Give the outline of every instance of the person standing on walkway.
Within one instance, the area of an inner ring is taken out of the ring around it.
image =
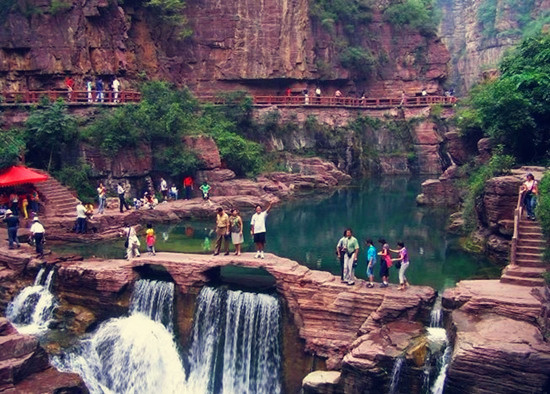
[[[115,103],[119,103],[119,97],[120,83],[116,76],[114,76],[111,87],[112,87],[113,93],[113,102]]]
[[[88,103],[92,103],[93,101],[93,97],[92,93],[93,87],[93,83],[90,77],[86,79],[86,83],[87,97]]]
[[[223,243],[225,255],[229,255],[229,248],[230,226],[230,221],[228,215],[224,211],[222,207],[217,208],[216,225],[216,241],[214,255],[219,255]]]
[[[194,185],[193,178],[190,176],[186,176],[184,179],[183,184],[185,191],[185,197],[187,200],[191,199],[192,192],[193,188],[193,183]]]
[[[103,215],[104,211],[106,202],[106,188],[101,181],[97,189],[98,197],[98,205],[99,203],[98,209],[98,213]]]
[[[75,232],[84,234],[86,231],[86,209],[82,202],[79,202],[76,207],[76,213],[77,215]]]
[[[74,80],[71,76],[67,76],[65,80],[65,84],[67,88],[68,93],[67,95],[68,101],[72,101],[73,97],[74,86],[75,84]]]
[[[319,103],[320,105],[321,99],[321,90],[319,86],[317,86],[315,90],[315,95],[317,103]]]
[[[389,253],[389,245],[384,238],[377,241],[382,244],[382,250],[377,254],[381,256],[380,263],[380,274],[382,281],[381,287],[388,287],[389,268],[391,267],[392,263],[391,257]]]
[[[355,285],[354,264],[357,261],[359,249],[359,244],[356,238],[352,234],[352,230],[348,228],[346,231],[345,239],[343,244],[344,262],[344,281],[349,285]]]
[[[117,186],[117,192],[119,199],[120,214],[121,213],[123,213],[123,207],[127,208],[126,209],[126,210],[130,210],[125,198],[125,190],[121,183],[118,183]]]
[[[370,238],[366,240],[367,250],[367,269],[366,271],[369,282],[367,285],[368,288],[374,288],[374,267],[376,263],[376,250],[373,244],[372,238],[371,240]]]
[[[96,100],[96,102],[100,102],[103,103],[104,101],[104,91],[103,93],[104,87],[103,81],[99,76],[96,80],[95,85],[97,93]]]
[[[265,211],[263,211],[261,205],[258,204],[255,209],[255,212],[251,219],[251,234],[253,237],[257,252],[254,258],[264,258],[264,252],[266,240],[266,218],[272,206],[270,201],[269,204]]]
[[[230,223],[231,221],[231,234],[232,242],[235,247],[235,255],[241,255],[241,248],[244,241],[243,234],[243,222],[238,210],[234,208],[231,212]]]
[[[399,268],[399,280],[400,284],[397,290],[404,290],[409,284],[407,279],[405,273],[409,265],[409,259],[407,250],[403,242],[398,242],[397,245],[399,249],[397,250],[389,250],[395,253],[399,253],[399,257],[391,260],[397,262],[395,266]]]
[[[30,232],[34,240],[36,249],[37,256],[41,258],[44,255],[43,248],[45,234],[45,230],[43,226],[40,222],[38,217],[36,215],[33,219],[33,223],[30,228]]]
[[[15,244],[19,249],[20,245],[18,240],[17,233],[19,226],[19,220],[18,216],[14,215],[9,208],[5,213],[5,217],[3,220],[7,226],[9,249],[13,249]]]
[[[538,189],[538,184],[531,172],[526,175],[526,180],[520,187],[520,193],[523,193],[523,204],[526,210],[528,219],[535,220],[535,210],[537,201]]]

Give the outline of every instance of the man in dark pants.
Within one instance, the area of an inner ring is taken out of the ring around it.
[[[11,210],[9,208],[5,214],[5,219],[3,220],[7,225],[9,245],[9,249],[13,249],[15,243],[18,249],[20,246],[17,236],[17,232],[19,225],[19,220],[18,216],[13,215]]]
[[[43,257],[44,253],[43,252],[43,247],[45,230],[43,226],[39,221],[39,220],[38,216],[33,219],[33,223],[30,229],[30,231],[35,240],[36,250],[38,257]]]
[[[121,184],[119,182],[117,185],[117,191],[119,199],[120,214],[121,213],[123,212],[123,207],[125,207],[127,211],[128,210],[130,209],[125,199],[125,190]]]

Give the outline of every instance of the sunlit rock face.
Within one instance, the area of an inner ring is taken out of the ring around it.
[[[0,89],[17,90],[64,89],[65,76],[74,76],[76,90],[85,90],[85,77],[102,76],[107,86],[115,75],[119,76],[124,90],[145,79],[156,78],[168,80],[180,85],[186,84],[196,91],[207,93],[222,90],[245,89],[260,94],[281,94],[288,86],[297,94],[306,86],[313,90],[319,82],[323,88],[323,95],[332,95],[337,88],[348,94],[358,95],[365,89],[370,95],[399,96],[404,89],[409,94],[417,94],[425,87],[430,94],[440,91],[450,56],[446,48],[436,35],[422,35],[417,30],[389,25],[382,16],[386,4],[374,4],[371,22],[361,25],[354,44],[373,54],[376,61],[373,70],[367,78],[358,79],[340,64],[340,51],[337,44],[344,35],[344,27],[337,22],[332,33],[310,17],[309,1],[268,0],[263,2],[229,1],[188,1],[185,12],[192,35],[182,39],[178,30],[163,22],[148,9],[130,2],[120,4],[99,0],[88,0],[55,10],[48,1],[32,0],[8,12],[4,11],[0,14],[3,21],[0,31]]]

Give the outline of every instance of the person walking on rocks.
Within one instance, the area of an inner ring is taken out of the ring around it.
[[[344,262],[344,281],[349,285],[355,285],[354,265],[357,260],[358,256],[359,248],[359,244],[356,238],[352,234],[352,230],[348,228],[346,231],[345,239],[343,244]]]
[[[232,242],[235,246],[235,255],[241,255],[241,248],[244,241],[243,234],[243,222],[238,210],[234,208],[231,212],[230,223],[231,221],[231,234]]]
[[[526,210],[528,219],[535,220],[535,210],[537,201],[538,189],[538,184],[531,172],[526,175],[526,180],[520,187],[520,191],[523,195],[523,204]]]
[[[222,207],[217,208],[216,225],[216,241],[214,255],[219,255],[223,243],[225,255],[229,255],[229,248],[230,226],[230,221],[228,215],[224,211]]]
[[[343,235],[338,242],[336,248],[336,254],[340,263],[341,271],[341,282],[345,282],[344,279],[344,264],[345,248],[344,244],[345,244],[347,238],[346,237],[347,230],[344,230]]]
[[[168,185],[165,179],[163,178],[161,178],[160,183],[160,190],[163,197],[163,202],[167,201],[168,195]]]
[[[382,250],[377,254],[381,256],[380,263],[380,275],[383,281],[380,287],[388,287],[389,268],[392,266],[392,262],[391,257],[389,253],[389,245],[384,238],[377,241],[382,245]]]
[[[368,288],[374,288],[374,267],[376,263],[376,250],[373,244],[372,238],[371,240],[370,238],[366,240],[367,250],[367,269],[366,271],[369,282],[367,285]]]
[[[33,217],[33,222],[29,230],[34,240],[35,244],[36,252],[38,257],[42,258],[44,255],[43,247],[45,234],[45,230],[43,226],[40,222],[38,216]]]
[[[123,207],[127,208],[126,209],[126,210],[130,210],[125,198],[125,190],[121,183],[118,183],[117,186],[117,192],[119,199],[120,214],[121,213],[123,213]]]
[[[82,233],[82,234],[86,233],[86,209],[82,202],[79,202],[76,207],[76,213],[77,215],[75,232],[78,234],[78,233]]]
[[[135,227],[129,226],[124,230],[123,234],[126,238],[125,244],[126,252],[126,256],[127,260],[131,260],[131,259],[136,257],[140,257],[140,252],[139,250],[140,242],[136,232]]]
[[[104,211],[106,202],[106,189],[102,182],[100,183],[97,189],[98,197],[98,205],[99,203],[98,209],[98,213],[103,215]]]
[[[407,250],[403,242],[398,242],[397,245],[400,250],[389,250],[395,253],[399,253],[399,257],[391,260],[396,262],[396,266],[399,270],[399,280],[400,284],[397,290],[404,290],[409,284],[405,274],[406,271],[409,266],[409,259]]]
[[[5,213],[5,217],[3,220],[7,226],[9,249],[14,249],[14,243],[18,249],[20,245],[18,240],[17,233],[19,226],[19,219],[17,215],[13,215],[12,211],[9,208]]]
[[[191,197],[193,188],[194,181],[193,183],[193,178],[190,176],[186,176],[184,179],[183,184],[185,191],[185,197],[188,201]]]
[[[258,204],[255,209],[255,212],[251,219],[251,234],[253,237],[257,252],[254,258],[264,258],[264,252],[266,240],[266,218],[272,206],[270,201],[269,204],[265,211],[262,210],[262,206]]]

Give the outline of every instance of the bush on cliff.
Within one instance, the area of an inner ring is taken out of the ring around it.
[[[481,134],[491,137],[499,144],[503,145],[506,153],[515,156],[520,164],[547,161],[547,153],[550,149],[550,60],[550,34],[543,34],[525,40],[509,55],[505,57],[500,66],[501,75],[498,79],[484,83],[470,92],[469,107],[458,114],[459,126],[464,134],[471,135]]]
[[[391,24],[398,28],[406,26],[419,30],[422,34],[429,35],[434,35],[437,30],[437,26],[434,15],[431,0],[403,0],[405,1],[392,4],[384,11],[384,19]]]
[[[543,176],[538,186],[539,194],[538,198],[538,202],[536,212],[537,217],[541,224],[544,233],[547,239],[550,239],[550,171],[547,171]]]

